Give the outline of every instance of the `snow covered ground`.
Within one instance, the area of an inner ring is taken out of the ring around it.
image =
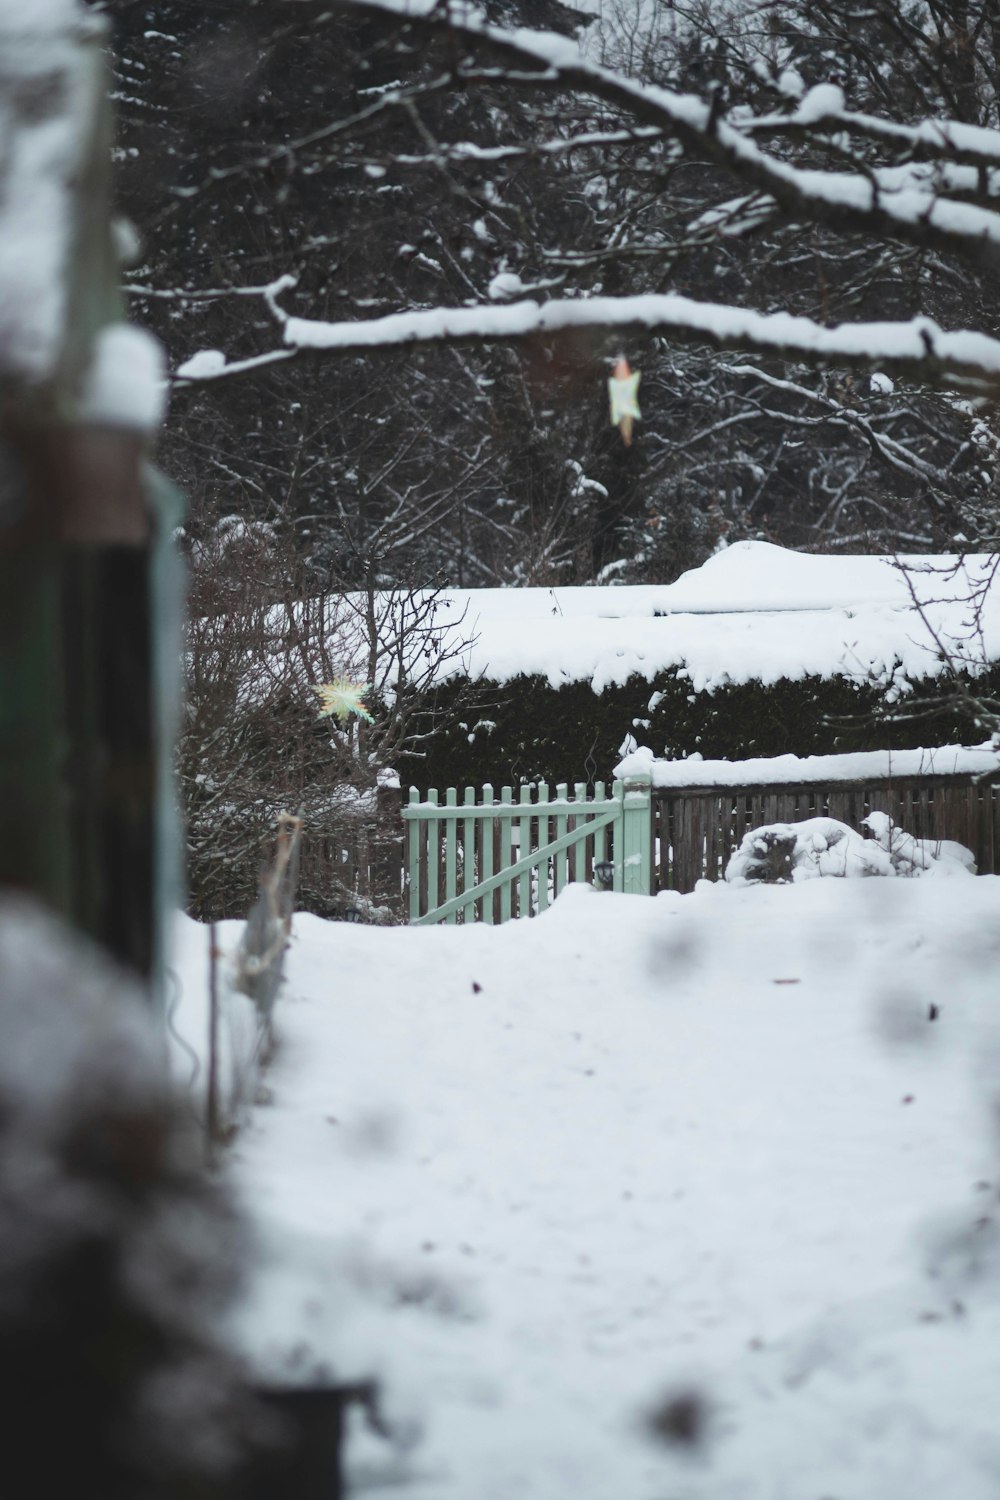
[[[274,1378],[308,1379],[318,1370],[381,1375],[398,1446],[356,1431],[350,1446],[356,1494],[450,1500],[910,1500],[915,1496],[994,1500],[1000,1490],[1000,1240],[998,1234],[1000,1059],[1000,878],[946,882],[814,880],[793,888],[702,886],[692,895],[637,898],[571,887],[542,918],[494,928],[375,929],[298,916],[279,1019],[282,1048],[267,1078],[271,1101],[254,1109],[229,1163],[267,1251],[238,1332],[260,1366]],[[204,988],[203,932],[185,923],[180,961],[186,1014]]]

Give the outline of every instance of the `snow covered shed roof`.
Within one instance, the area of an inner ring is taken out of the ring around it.
[[[503,682],[520,675],[540,675],[554,686],[588,680],[596,693],[636,675],[651,680],[674,667],[690,677],[694,692],[709,691],[726,684],[839,675],[905,689],[905,682],[942,671],[941,649],[974,669],[1000,657],[1000,591],[990,585],[996,555],[916,557],[834,556],[797,553],[759,541],[736,543],[666,586],[609,586],[449,591],[438,619],[457,622],[446,627],[455,642],[475,638],[458,661],[444,668]],[[974,620],[971,598],[984,594],[979,620]]]

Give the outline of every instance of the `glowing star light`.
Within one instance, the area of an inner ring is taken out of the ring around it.
[[[608,382],[611,422],[618,427],[625,445],[631,445],[633,420],[642,420],[637,395],[641,376],[639,372],[633,373],[626,359],[618,358]]]
[[[333,682],[313,686],[313,690],[321,699],[320,717],[335,716],[345,725],[352,713],[370,723],[374,723],[373,717],[362,700],[363,696],[370,688],[369,684],[358,685],[345,678],[337,678]]]

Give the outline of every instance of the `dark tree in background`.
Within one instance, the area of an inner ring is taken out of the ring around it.
[[[293,2],[110,5],[117,33],[121,205],[141,233],[140,261],[130,277],[137,315],[161,333],[176,361],[213,347],[238,360],[274,350],[275,322],[256,289],[292,273],[295,314],[334,320],[516,297],[661,291],[801,313],[824,322],[930,314],[947,326],[991,327],[997,273],[933,249],[805,221],[673,139],[641,139],[618,107],[580,92],[508,85],[488,47],[456,78],[454,38],[407,28],[396,18]],[[593,578],[665,582],[727,540],[759,535],[800,548],[915,551],[988,541],[994,532],[993,423],[949,395],[647,338],[627,350],[642,372],[643,423],[633,452],[608,428],[604,384],[616,338],[584,334],[527,345],[277,361],[212,385],[178,387],[163,460],[190,494],[195,535],[232,512],[280,525],[323,587],[349,584],[375,549],[390,580],[402,559],[456,585],[583,582]],[[837,134],[781,129],[797,92],[829,80],[843,87],[848,108],[910,120],[936,115],[980,125],[996,124],[997,26],[989,3],[880,1],[862,8],[749,0],[740,6],[608,4],[598,23],[553,3],[486,7],[490,20],[579,34],[592,56],[638,80],[712,97],[734,119],[745,109],[776,121],[754,135],[780,157],[834,171],[844,156]]]
[[[321,317],[365,316],[481,295],[503,265],[567,230],[567,203],[519,158],[483,173],[481,164],[436,166],[427,143],[459,128],[471,142],[493,144],[498,103],[487,90],[470,95],[439,82],[449,66],[444,45],[401,46],[391,24],[324,19],[319,6],[223,5],[116,5],[121,204],[142,237],[141,260],[130,277],[137,315],[146,316],[177,359],[206,346],[251,353],[270,342],[274,325],[259,297],[239,297],[232,289],[258,287],[293,269],[297,302]],[[426,576],[466,584],[561,581],[590,571],[589,537],[579,524],[581,491],[569,458],[592,447],[602,420],[600,363],[589,352],[587,370],[568,391],[548,356],[454,350],[443,354],[348,358],[336,366],[269,366],[220,390],[178,389],[162,462],[186,486],[196,535],[231,512],[271,522],[290,537],[320,586],[351,585],[374,550],[382,558],[386,580],[419,565]],[[542,109],[505,103],[506,127],[528,142],[544,130]],[[420,102],[383,108],[380,100],[402,72],[411,74]],[[567,25],[571,14],[556,3],[541,18]],[[581,202],[568,216],[582,234],[587,208]]]

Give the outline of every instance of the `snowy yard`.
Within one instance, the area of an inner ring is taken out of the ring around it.
[[[382,1376],[397,1447],[357,1430],[349,1449],[356,1494],[447,1500],[907,1500],[914,1496],[994,1500],[1000,1488],[1000,1247],[998,1236],[1000,1027],[995,978],[1000,958],[1000,878],[971,881],[813,881],[785,888],[702,886],[692,895],[643,899],[570,888],[545,917],[496,928],[375,929],[297,917],[268,1104],[257,1107],[232,1152],[230,1168],[259,1227],[267,1254],[239,1332],[270,1375],[306,1379],[318,1369]],[[204,932],[185,923],[180,960],[190,1026],[202,984]]]

